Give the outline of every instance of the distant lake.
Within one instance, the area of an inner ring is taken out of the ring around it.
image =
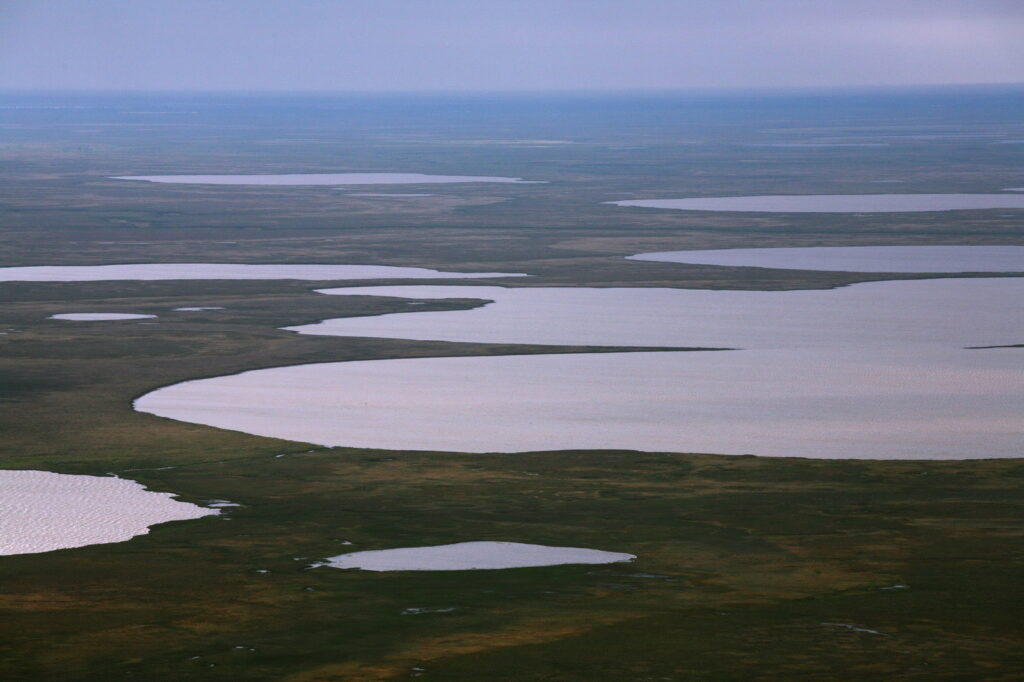
[[[778,143],[762,143],[751,145],[761,147],[812,149],[817,148],[831,148],[866,147],[871,148],[886,147],[891,146],[887,143],[881,142],[786,142]]]
[[[115,176],[110,179],[145,181],[159,183],[186,184],[236,185],[372,185],[417,184],[484,183],[536,184],[544,181],[527,181],[520,178],[487,176],[464,176],[409,173],[317,173],[315,174],[299,174],[249,175],[235,174],[213,175],[163,175],[141,176]]]
[[[827,271],[912,273],[1005,272],[1024,272],[1024,246],[1007,245],[989,246],[885,246],[839,247],[764,248],[652,252],[629,256],[631,260],[713,265]]]
[[[315,566],[328,566],[345,569],[355,568],[372,571],[445,570],[489,570],[513,568],[577,564],[603,564],[625,562],[635,559],[635,555],[572,547],[555,547],[522,543],[479,541],[435,546],[401,548],[355,552],[332,557]]]
[[[864,194],[856,195],[779,195],[668,199],[630,200],[606,202],[617,206],[703,211],[775,212],[790,213],[851,213],[908,212],[1024,208],[1024,196],[997,194]]]
[[[168,263],[143,263],[85,266],[33,266],[0,268],[0,282],[48,282],[114,281],[137,280],[143,281],[166,280],[264,280],[287,279],[321,281],[363,279],[444,279],[521,276],[514,273],[471,273],[445,272],[424,268],[369,265],[291,264]]]
[[[51,315],[48,319],[71,321],[112,321],[151,318],[157,317],[156,315],[144,314],[104,313],[66,313]]]
[[[1019,456],[1023,453],[1024,375],[1019,352],[1013,349],[967,350],[963,347],[1017,343],[1024,338],[1024,278],[988,278],[877,282],[825,291],[758,292],[657,289],[516,288],[445,286],[364,287],[324,290],[330,294],[489,299],[493,304],[467,311],[416,312],[332,320],[291,329],[314,334],[517,343],[732,347],[737,351],[585,354],[385,360],[283,367],[182,383],[147,394],[135,402],[138,410],[181,420],[305,442],[360,447],[473,452],[605,448],[831,458],[970,458]]]

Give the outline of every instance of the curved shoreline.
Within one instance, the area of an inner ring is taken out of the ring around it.
[[[684,250],[640,253],[626,257],[628,260],[733,267],[747,267],[827,272],[925,274],[940,276],[945,275],[984,273],[998,273],[1003,276],[1024,275],[1024,246],[1011,245],[929,246],[776,247],[703,250]]]
[[[277,280],[336,281],[374,279],[467,279],[517,277],[529,277],[523,273],[500,273],[446,272],[428,268],[397,266],[353,264],[289,264],[195,263],[123,263],[114,264],[79,266],[17,266],[0,268],[0,282],[91,282],[96,281]]]
[[[173,493],[152,491],[137,481],[116,476],[71,475],[38,470],[9,470],[0,470],[0,487],[4,488],[4,504],[0,512],[0,556],[32,554],[103,544],[123,542],[148,533],[153,526],[172,521],[190,520],[220,514],[219,510],[176,500]]]
[[[1011,405],[1021,397],[1004,358],[963,355],[961,338],[1009,336],[1013,327],[997,294],[1022,283],[1015,278],[885,282],[855,289],[791,292],[714,292],[693,290],[408,286],[335,289],[324,293],[435,298],[453,293],[499,301],[483,307],[410,316],[398,312],[377,316],[326,320],[342,325],[317,332],[328,335],[496,343],[624,343],[626,338],[595,335],[602,327],[587,328],[596,311],[628,310],[641,316],[624,328],[650,331],[641,320],[668,320],[656,307],[645,312],[641,302],[661,294],[669,301],[692,300],[715,321],[726,309],[732,317],[718,340],[749,349],[731,357],[643,358],[643,354],[573,354],[407,358],[279,367],[170,385],[138,398],[135,408],[165,417],[261,435],[335,446],[405,450],[480,452],[605,448],[656,451],[692,451],[826,458],[930,459],[1015,456],[1018,435],[1012,427]],[[545,320],[545,295],[568,295],[567,304],[553,309],[564,331]],[[947,329],[952,308],[971,313],[958,328]],[[629,341],[667,344],[687,337],[639,337]],[[603,308],[622,291],[626,308]],[[453,320],[452,333],[437,333],[441,318]],[[778,308],[780,300],[796,304],[797,317]],[[529,318],[506,314],[509,299]],[[829,333],[820,339],[803,339],[815,327]],[[689,347],[724,347],[705,338]],[[696,323],[684,316],[679,324],[684,331]],[[759,314],[775,327],[756,327]],[[508,338],[510,331],[541,336]],[[409,332],[411,320],[427,333]],[[619,423],[621,428],[603,431],[596,427]],[[741,434],[731,441],[714,433]],[[645,437],[628,435],[642,425]],[[749,310],[734,304],[749,298]],[[719,407],[707,413],[706,400]],[[276,406],[288,394],[287,408]],[[519,327],[528,318],[533,328]]]

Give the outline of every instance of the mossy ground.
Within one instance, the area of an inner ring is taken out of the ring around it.
[[[468,454],[322,448],[161,419],[131,410],[131,399],[164,384],[263,367],[372,358],[611,350],[302,336],[276,329],[330,317],[398,312],[406,305],[397,299],[319,296],[311,291],[337,282],[183,282],[0,283],[0,364],[0,466],[88,474],[117,473],[190,501],[220,499],[242,504],[216,517],[165,524],[128,542],[0,559],[0,678],[7,680],[560,680],[707,680],[1020,679],[1023,669],[1024,461],[983,459],[951,462],[837,461],[618,451]],[[1020,151],[997,145],[908,143],[906,148],[788,152],[750,148],[726,125],[705,144],[684,143],[663,131],[592,130],[586,143],[539,149],[454,144],[436,131],[418,138],[374,129],[234,129],[224,122],[179,129],[118,125],[83,147],[75,127],[25,122],[10,125],[11,142],[0,148],[0,265],[136,262],[347,262],[532,273],[534,278],[489,282],[512,286],[566,285],[778,289],[835,287],[885,276],[627,262],[621,257],[640,251],[738,246],[1021,243],[1020,212],[995,211],[887,216],[767,216],[626,210],[599,204],[633,192],[715,194],[876,192],[878,177],[905,177],[899,191],[986,191],[1013,184]],[[552,180],[548,185],[443,188],[444,199],[401,204],[342,197],[331,188],[225,188],[136,184],[105,179],[135,172],[333,172],[400,168],[425,172],[499,174]],[[462,572],[372,573],[307,567],[343,551],[496,539],[636,553],[634,564]],[[46,321],[50,313],[91,311],[157,313],[156,324]],[[475,300],[449,300],[416,307],[422,311],[473,307]],[[223,311],[171,312],[179,306],[225,306]],[[635,136],[648,146],[635,152],[617,148]]]

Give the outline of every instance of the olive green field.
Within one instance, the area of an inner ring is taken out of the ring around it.
[[[1021,680],[1024,668],[1024,458],[909,461],[772,458],[705,453],[680,452],[568,451],[481,454],[336,448],[258,437],[134,412],[132,399],[178,381],[295,364],[414,357],[630,351],[731,352],[719,349],[528,346],[299,335],[279,329],[329,318],[474,308],[486,302],[464,297],[430,301],[411,312],[403,298],[318,295],[317,288],[409,281],[216,281],[0,282],[0,468],[125,477],[199,505],[222,499],[241,505],[201,519],[162,524],[127,542],[0,557],[0,679],[7,681],[476,681]],[[1020,185],[1024,145],[991,142],[1024,135],[1024,97],[1017,92],[986,108],[952,97],[926,102],[825,101],[818,108],[767,102],[655,101],[647,109],[576,102],[469,102],[458,116],[444,104],[327,101],[315,116],[302,101],[153,99],[173,112],[159,122],[129,116],[138,103],[110,96],[89,109],[0,111],[0,267],[124,263],[352,263],[527,274],[531,277],[414,281],[449,285],[647,287],[768,290],[820,289],[937,275],[798,271],[628,261],[625,256],[647,251],[741,247],[1024,243],[1024,209],[888,214],[771,214],[664,211],[603,205],[619,199],[772,194],[995,192]],[[593,548],[637,555],[635,562],[500,570],[374,572],[311,566],[344,552],[464,542],[472,539]],[[109,179],[118,174],[411,172],[520,177],[545,183],[352,187],[353,192],[434,193],[433,197],[355,197],[331,187],[165,185]],[[883,136],[888,147],[794,148],[765,144],[834,136]],[[48,316],[76,312],[145,313],[153,321],[65,322]],[[969,352],[1021,353],[1013,338],[1008,346]],[[199,305],[223,310],[173,311]]]

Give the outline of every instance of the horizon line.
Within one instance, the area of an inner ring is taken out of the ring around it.
[[[268,95],[317,96],[342,95],[377,96],[400,95],[440,96],[503,95],[603,95],[759,94],[790,93],[888,92],[911,90],[1004,89],[1024,89],[1024,81],[1000,81],[998,82],[884,84],[790,85],[768,86],[690,86],[634,88],[543,88],[535,89],[523,88],[486,90],[470,89],[305,89],[299,90],[277,89],[214,89],[210,88],[196,89],[158,88],[152,89],[130,88],[36,88],[0,87],[0,94],[43,95],[51,94],[96,95]]]

